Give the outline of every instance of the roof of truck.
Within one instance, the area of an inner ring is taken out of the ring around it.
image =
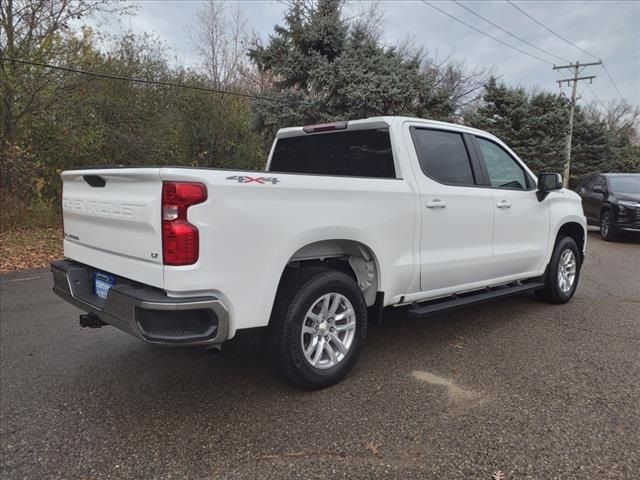
[[[488,132],[458,124],[420,118],[403,116],[379,116],[362,119],[347,120],[347,130],[367,126],[376,126],[380,127],[387,126],[391,126],[394,124],[401,124],[407,122],[414,122],[422,124],[428,127],[445,128],[467,133],[478,134],[493,136]],[[277,134],[277,138],[295,136],[307,133],[303,129],[309,127],[299,126],[294,127],[289,127],[280,129]],[[337,124],[345,122],[332,122]],[[335,130],[343,130],[343,127]]]

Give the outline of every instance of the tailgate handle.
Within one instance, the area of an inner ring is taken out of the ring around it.
[[[98,175],[84,175],[83,177],[86,183],[93,187],[103,187],[107,184],[104,178]]]

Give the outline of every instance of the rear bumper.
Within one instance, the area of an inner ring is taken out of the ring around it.
[[[118,277],[116,284],[110,288],[106,300],[98,296],[93,292],[93,274],[95,270],[85,265],[67,259],[50,264],[54,282],[53,291],[62,298],[84,311],[95,314],[103,321],[137,337],[149,343],[165,345],[181,345],[190,346],[219,344],[227,339],[229,323],[228,310],[218,298],[211,296],[180,298],[169,297],[161,290],[132,282]]]

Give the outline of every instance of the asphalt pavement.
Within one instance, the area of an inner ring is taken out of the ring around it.
[[[78,311],[51,293],[51,277],[45,270],[0,276],[0,478],[7,479],[199,479],[324,478],[489,479],[499,470],[508,479],[634,479],[640,476],[640,240],[606,243],[590,232],[587,258],[576,295],[568,305],[556,306],[541,303],[527,295],[423,320],[408,320],[402,309],[386,313],[382,327],[371,327],[364,353],[352,373],[337,386],[316,392],[298,391],[272,375],[257,338],[247,337],[228,343],[218,355],[187,349],[167,349],[150,346],[111,327],[94,330],[78,327]]]

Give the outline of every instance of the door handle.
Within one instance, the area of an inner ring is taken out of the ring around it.
[[[447,203],[439,199],[434,199],[434,200],[426,202],[426,208],[434,209],[439,208],[445,208]]]
[[[510,201],[506,200],[501,200],[496,204],[497,208],[506,209],[511,208],[512,204]]]

